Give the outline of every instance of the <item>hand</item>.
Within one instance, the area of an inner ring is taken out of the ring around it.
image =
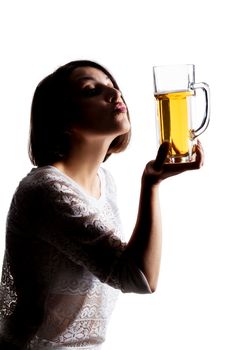
[[[201,168],[203,166],[204,158],[204,154],[203,149],[200,142],[198,140],[194,150],[196,154],[195,161],[187,163],[174,163],[170,164],[165,162],[168,155],[170,146],[169,142],[164,142],[159,148],[157,156],[155,160],[151,161],[147,164],[143,174],[142,180],[145,185],[157,185],[163,180],[169,177],[174,176],[189,170],[193,170]]]

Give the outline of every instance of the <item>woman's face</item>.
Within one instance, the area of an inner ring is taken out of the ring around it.
[[[73,129],[78,136],[85,137],[92,136],[90,137],[109,136],[114,137],[127,133],[130,129],[130,125],[127,108],[122,99],[120,91],[116,89],[108,76],[100,70],[92,67],[81,67],[74,70],[71,76],[71,83],[75,108],[76,118],[75,125]]]

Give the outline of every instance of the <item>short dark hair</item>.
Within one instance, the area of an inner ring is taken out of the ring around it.
[[[44,78],[37,86],[33,97],[31,109],[30,131],[29,142],[29,155],[30,159],[34,165],[41,166],[49,165],[64,158],[68,155],[70,148],[70,135],[69,131],[74,119],[74,112],[71,89],[71,74],[76,68],[83,67],[91,67],[99,69],[109,77],[116,89],[120,89],[115,80],[108,70],[98,63],[87,60],[72,61],[60,67],[51,74]],[[104,161],[113,153],[117,153],[123,151],[128,145],[130,140],[131,130],[125,134],[116,137],[110,145],[106,155]]]

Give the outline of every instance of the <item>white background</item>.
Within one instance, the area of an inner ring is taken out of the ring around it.
[[[206,154],[205,167],[198,171],[184,174],[163,183],[161,187],[161,202],[163,217],[163,254],[160,278],[157,292],[151,296],[121,295],[109,326],[107,339],[104,349],[109,350],[129,349],[184,350],[233,350],[232,321],[233,313],[232,194],[232,113],[231,102],[233,58],[232,53],[232,12],[229,1],[195,1],[180,0],[154,1],[66,0],[14,1],[8,0],[0,4],[0,126],[1,167],[0,218],[0,259],[3,254],[6,217],[12,195],[18,182],[31,168],[27,153],[29,118],[32,95],[38,82],[59,66],[71,60],[86,58],[98,61],[110,69],[121,87],[131,114],[133,134],[131,145],[123,154],[112,156],[106,164],[115,177],[118,187],[120,208],[127,239],[130,235],[136,218],[141,173],[146,163],[156,155],[155,111],[153,93],[152,66],[156,64],[177,63],[194,63],[196,67],[196,81],[208,82],[211,89],[211,122],[208,130],[200,137]]]

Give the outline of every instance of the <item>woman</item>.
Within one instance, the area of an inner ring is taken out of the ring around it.
[[[160,147],[156,160],[147,164],[142,176],[140,201],[136,225],[128,243],[123,242],[122,234],[115,196],[116,192],[112,176],[100,165],[113,153],[120,152],[127,147],[130,137],[130,121],[127,107],[117,84],[113,77],[105,68],[94,62],[88,61],[74,61],[63,66],[47,77],[38,85],[33,98],[31,116],[30,145],[30,157],[35,167],[20,183],[13,198],[7,221],[6,246],[1,285],[1,308],[0,329],[1,349],[99,349],[104,341],[107,322],[111,313],[119,290],[123,292],[150,293],[155,291],[159,273],[161,250],[161,230],[158,191],[160,182],[164,179],[187,170],[196,169],[202,165],[203,157],[200,143],[196,150],[196,161],[189,164],[164,164],[169,150],[169,144],[165,143]]]

